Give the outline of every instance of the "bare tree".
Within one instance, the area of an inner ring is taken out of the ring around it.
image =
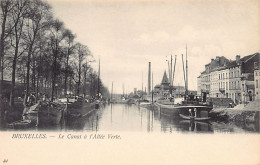
[[[55,100],[54,99],[54,95],[55,89],[57,85],[56,84],[56,80],[58,72],[57,64],[57,60],[59,57],[60,53],[60,49],[61,49],[60,45],[62,41],[65,37],[64,32],[64,26],[63,22],[62,22],[57,19],[52,21],[50,32],[50,44],[52,51],[52,56],[53,54],[52,61],[52,86],[51,97],[51,101]]]
[[[11,44],[14,50],[14,54],[12,62],[12,81],[11,86],[10,101],[9,103],[11,107],[11,111],[13,109],[14,105],[14,93],[16,73],[16,68],[18,55],[19,55],[23,54],[25,48],[22,48],[20,44],[21,39],[22,35],[22,31],[24,26],[24,19],[27,14],[29,1],[23,0],[19,0],[21,1],[14,1],[14,6],[12,10],[11,9],[11,14],[9,22],[10,28],[14,27],[13,28],[13,29],[10,36]]]
[[[87,46],[83,45],[79,43],[78,42],[75,46],[75,51],[76,49],[74,56],[74,67],[76,70],[78,81],[76,82],[77,84],[77,95],[80,95],[81,80],[82,76],[82,70],[84,66],[84,65],[87,61],[87,58],[92,55],[90,51]]]
[[[66,35],[67,48],[66,46],[67,50],[66,59],[65,68],[64,89],[64,93],[66,96],[67,92],[67,84],[69,68],[69,60],[70,56],[73,52],[74,47],[73,42],[75,37],[70,30],[65,30],[64,35],[65,37]]]
[[[45,31],[49,25],[52,16],[50,12],[50,6],[46,3],[39,0],[31,1],[31,2],[29,6],[29,11],[27,19],[26,30],[25,40],[27,44],[28,48],[27,61],[26,68],[27,66],[26,83],[26,91],[24,103],[26,104],[26,100],[29,94],[30,88],[30,74],[31,58],[35,44],[37,39],[40,40],[42,36],[39,34],[44,33],[41,31]]]
[[[3,70],[3,61],[5,49],[5,41],[7,37],[10,33],[10,30],[9,33],[6,29],[7,21],[7,17],[8,19],[11,10],[13,6],[13,2],[9,0],[1,0],[0,3],[1,10],[0,17],[1,28],[0,45],[0,69],[1,77],[2,77],[0,81],[0,114],[1,126],[3,121],[4,123],[5,114],[4,116],[4,111],[2,108],[3,103],[2,102],[2,95],[3,97],[2,88]]]

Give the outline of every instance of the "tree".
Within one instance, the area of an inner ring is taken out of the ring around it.
[[[11,110],[13,110],[14,104],[14,90],[15,86],[16,70],[17,60],[19,52],[21,52],[20,55],[24,52],[23,48],[21,48],[20,41],[21,41],[22,33],[24,25],[24,20],[27,14],[28,2],[29,4],[29,2],[25,0],[21,0],[19,1],[14,1],[14,6],[11,11],[11,15],[9,19],[10,30],[12,27],[13,29],[10,36],[10,38],[11,44],[14,49],[14,54],[12,62],[12,81],[11,86],[10,101],[9,103],[11,107]]]
[[[64,26],[63,22],[62,22],[57,19],[55,20],[53,20],[50,27],[50,44],[52,52],[53,57],[52,58],[52,86],[51,97],[51,101],[55,100],[54,99],[54,95],[56,83],[56,78],[58,71],[57,63],[57,59],[59,58],[60,53],[60,49],[61,49],[60,45],[62,41],[65,37],[64,32]]]
[[[0,45],[0,67],[1,77],[3,77],[3,69],[2,64],[3,66],[3,61],[5,49],[5,41],[7,37],[10,33],[10,29],[8,32],[6,29],[7,19],[9,16],[11,10],[13,6],[13,2],[9,0],[1,0],[0,3],[1,11],[0,16],[1,28]],[[3,124],[5,116],[4,114],[5,114],[4,110],[2,108],[3,103],[1,102],[3,101],[2,98],[3,95],[2,90],[2,78],[0,81],[0,115],[1,125]]]
[[[68,45],[67,45],[66,49],[67,48],[66,58],[65,69],[65,76],[64,80],[65,78],[64,85],[64,93],[66,96],[67,92],[67,81],[69,73],[69,60],[70,56],[73,52],[74,48],[73,42],[75,38],[75,34],[74,36],[70,30],[65,30],[64,35],[66,37],[66,41]]]
[[[27,63],[26,68],[27,66],[26,85],[26,93],[24,102],[26,105],[26,100],[29,94],[30,88],[30,72],[31,58],[33,51],[33,49],[37,39],[41,41],[41,34],[45,32],[45,31],[50,25],[50,21],[52,17],[51,13],[50,12],[50,6],[46,3],[39,0],[34,0],[36,1],[30,1],[28,17],[27,18],[26,30],[25,41],[27,43],[28,49],[27,59]]]
[[[74,67],[76,71],[78,80],[76,83],[77,83],[77,95],[80,95],[81,82],[82,74],[82,70],[84,66],[84,63],[87,62],[87,58],[92,55],[90,51],[87,46],[83,45],[79,43],[78,42],[75,46],[74,63]]]

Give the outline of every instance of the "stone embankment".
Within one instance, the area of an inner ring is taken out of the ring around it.
[[[233,108],[215,108],[210,112],[210,116],[214,121],[231,122],[240,122],[255,123],[259,123],[260,119],[260,100],[255,100],[257,101],[250,102],[249,104],[245,105],[240,104]]]

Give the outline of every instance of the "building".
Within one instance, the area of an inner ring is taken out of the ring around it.
[[[227,74],[222,70],[229,64],[229,60],[226,58],[222,56],[221,57],[217,56],[216,59],[211,59],[211,62],[205,65],[205,69],[197,79],[198,81],[198,89],[197,91],[198,93],[207,95],[209,97],[218,97],[222,94],[219,89],[219,84],[222,84],[219,82],[218,82],[220,79],[220,75]],[[221,83],[223,84],[223,82]]]
[[[155,97],[157,96],[159,98],[168,98],[170,95],[170,90],[172,90],[172,96],[173,94],[175,98],[183,97],[185,94],[185,87],[183,86],[171,86],[169,80],[167,76],[166,71],[164,71],[163,77],[161,83],[162,84],[159,84],[155,85],[154,89],[154,93]],[[197,94],[197,91],[191,91],[191,90],[187,93],[191,94],[191,93],[195,95]]]
[[[198,93],[204,93],[213,98],[230,98],[236,103],[241,103],[254,100],[254,63],[259,63],[259,59],[260,57],[258,52],[254,54],[250,55],[240,58],[240,55],[237,55],[235,60],[229,60],[223,56],[221,57],[217,56],[216,59],[212,59],[209,64],[205,65],[205,69],[197,79],[198,83]]]
[[[155,85],[154,90],[154,95],[160,96],[166,98],[167,98],[169,94],[170,86],[169,80],[167,76],[166,71],[164,71],[163,77],[161,83],[162,84],[159,84]]]

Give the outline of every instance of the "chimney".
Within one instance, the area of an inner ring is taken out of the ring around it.
[[[240,61],[240,55],[236,55],[236,63],[238,64]]]

